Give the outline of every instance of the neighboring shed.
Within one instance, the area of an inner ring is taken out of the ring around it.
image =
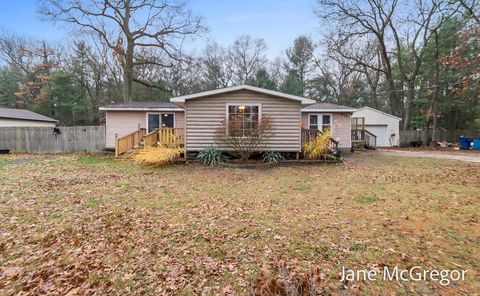
[[[352,118],[356,118],[361,117],[365,118],[365,129],[376,136],[377,143],[376,143],[378,147],[388,147],[399,146],[400,137],[399,130],[399,123],[401,120],[401,118],[395,116],[370,107],[364,107],[359,109],[358,109],[353,113]]]
[[[0,108],[0,127],[55,127],[58,121],[56,120],[42,115],[28,110],[22,109],[4,108]]]
[[[115,149],[115,136],[121,137],[135,131],[139,128],[143,128],[150,132],[162,126],[167,127],[184,128],[184,114],[183,110],[173,103],[167,102],[132,102],[130,103],[125,103],[109,105],[100,107],[99,110],[106,112],[106,149]]]
[[[339,142],[339,148],[347,149],[351,149],[351,115],[356,109],[351,107],[328,103],[316,103],[302,108],[302,127],[309,129],[315,129],[322,130],[325,128],[329,128],[332,133],[332,138]]]
[[[250,110],[247,116],[268,116],[272,121],[272,134],[266,144],[268,150],[283,152],[301,152],[301,109],[303,105],[315,103],[311,100],[279,92],[246,85],[231,87],[174,98],[170,101],[176,103],[185,108],[185,121],[186,125],[185,146],[187,152],[194,152],[199,151],[208,146],[216,144],[215,137],[216,131],[223,121],[237,114],[235,109]]]

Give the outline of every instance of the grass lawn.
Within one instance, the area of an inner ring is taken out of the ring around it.
[[[308,277],[317,281],[317,292],[328,295],[395,295],[475,295],[480,289],[480,165],[443,160],[398,157],[365,157],[353,158],[342,164],[300,166],[248,169],[179,165],[155,169],[138,167],[124,161],[116,161],[104,156],[17,156],[0,157],[0,295],[52,293],[57,294],[87,294],[224,295],[245,295],[262,284],[270,285],[274,277],[285,276],[292,280]],[[340,282],[341,267],[356,269],[381,269],[385,266],[409,268],[417,265],[427,269],[469,269],[465,280],[443,286],[433,281],[408,282],[370,281]]]

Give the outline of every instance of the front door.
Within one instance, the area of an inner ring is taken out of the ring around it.
[[[174,114],[172,113],[148,113],[147,118],[147,132],[149,133],[153,131],[158,128],[163,127],[173,128],[174,126]]]
[[[330,114],[309,114],[309,129],[313,129],[321,131],[324,131],[328,129],[332,130],[331,129],[332,119],[332,115]]]

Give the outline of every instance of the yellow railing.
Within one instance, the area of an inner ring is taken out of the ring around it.
[[[162,128],[158,131],[160,131],[160,145],[175,146],[182,146],[184,145],[185,137],[184,128]]]
[[[157,145],[159,140],[159,129],[155,129],[155,130],[143,136],[144,143],[144,147],[151,147]]]
[[[115,143],[115,156],[117,157],[131,149],[138,148],[143,138],[145,133],[145,129],[142,128],[138,129],[138,130],[128,134],[121,137],[117,137]]]
[[[185,132],[184,128],[161,128],[155,130],[148,134],[144,136],[144,146],[149,147],[157,145],[162,146],[175,146],[173,147],[183,146],[185,141]]]

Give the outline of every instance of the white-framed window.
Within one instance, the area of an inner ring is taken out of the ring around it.
[[[333,121],[332,114],[329,114],[322,113],[318,114],[309,114],[309,129],[315,129],[320,131],[324,131],[328,130],[332,131],[332,125]]]
[[[260,122],[261,116],[261,104],[256,104],[246,103],[244,104],[227,104],[227,113],[228,131],[229,135],[240,136],[249,136],[254,128],[258,128]]]
[[[146,119],[147,133],[149,133],[153,131],[158,128],[165,127],[174,128],[175,126],[175,114],[173,113],[150,112],[146,114]]]

